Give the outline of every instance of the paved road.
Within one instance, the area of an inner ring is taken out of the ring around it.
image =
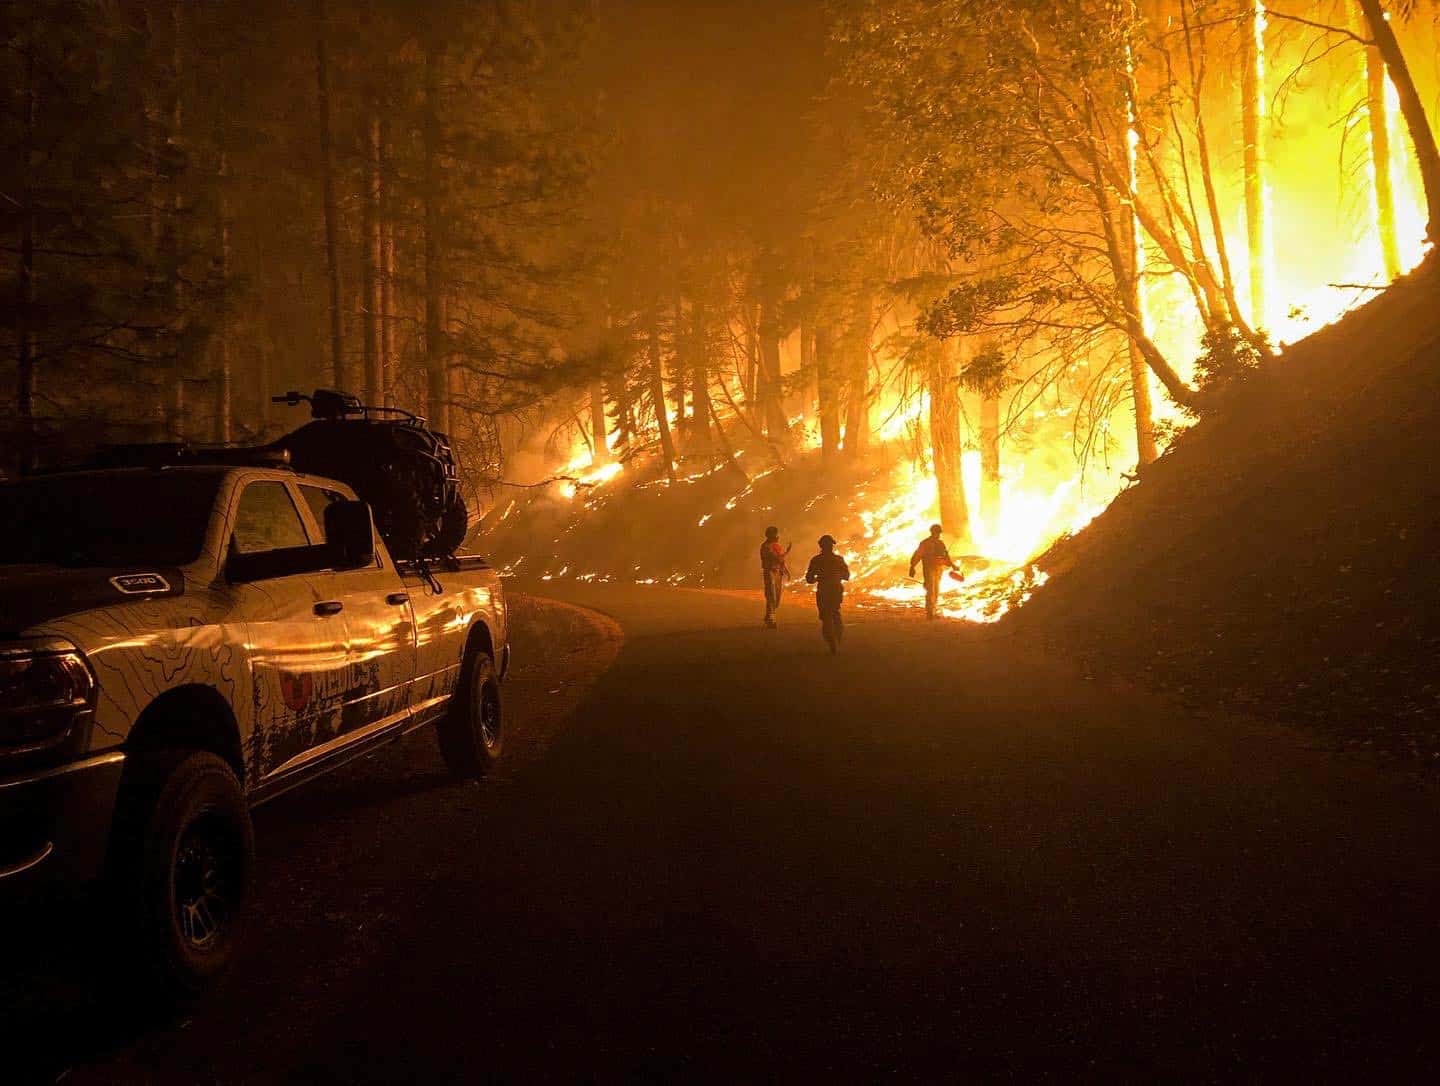
[[[1298,734],[1244,721],[1195,719],[1132,688],[1082,677],[1029,645],[952,625],[854,616],[841,657],[826,656],[808,609],[787,605],[780,632],[763,632],[751,597],[657,589],[568,589],[571,598],[614,615],[626,637],[607,672],[610,648],[532,659],[513,690],[516,759],[499,778],[471,788],[448,784],[422,736],[259,813],[262,901],[245,960],[221,990],[181,1021],[135,1020],[105,1003],[62,1011],[87,1043],[48,1051],[73,1081],[452,1081],[488,1072],[871,1077],[892,1071],[926,1075],[1209,1078],[1435,1071],[1439,815],[1432,790],[1360,758],[1323,751]],[[45,995],[18,1017],[37,1038],[64,1002]],[[565,637],[586,644],[614,627],[577,622]]]

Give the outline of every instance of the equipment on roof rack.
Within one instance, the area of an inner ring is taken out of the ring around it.
[[[290,467],[290,454],[282,448],[191,445],[183,442],[129,443],[103,446],[82,463],[82,467],[95,469],[185,466],[239,466]]]
[[[452,556],[468,532],[468,512],[459,490],[456,461],[447,435],[428,428],[423,418],[398,408],[366,406],[355,396],[335,390],[318,389],[310,395],[292,391],[271,401],[295,406],[308,401],[314,420],[264,448],[286,452],[294,469],[336,479],[348,484],[374,511],[377,527],[394,557],[402,561]]]
[[[395,559],[406,561],[451,557],[469,532],[468,511],[459,489],[456,461],[447,435],[428,428],[423,418],[399,408],[366,406],[355,395],[319,388],[309,395],[292,391],[271,400],[293,406],[310,403],[312,421],[268,445],[246,447],[193,445],[181,442],[112,445],[103,447],[81,465],[86,468],[169,467],[211,465],[283,467],[338,480],[348,485],[372,507],[377,527]]]

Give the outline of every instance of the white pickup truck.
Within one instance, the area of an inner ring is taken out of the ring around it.
[[[254,847],[249,808],[403,734],[433,722],[448,769],[459,777],[478,777],[500,755],[502,740],[500,685],[509,663],[506,605],[497,575],[481,558],[459,557],[418,569],[397,566],[374,531],[370,509],[340,483],[279,467],[213,465],[61,472],[0,485],[0,901],[93,883],[117,897],[142,965],[170,992],[187,995],[205,987],[231,960],[253,877]]]

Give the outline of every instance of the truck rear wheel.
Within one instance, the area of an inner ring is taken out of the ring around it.
[[[254,878],[254,837],[241,785],[229,765],[217,756],[203,752],[168,752],[143,758],[126,787],[117,828],[115,868],[133,938],[131,958],[162,996],[185,998],[197,995],[213,984],[233,959]]]
[[[484,775],[500,759],[503,743],[503,716],[499,681],[493,660],[486,652],[476,650],[470,654],[463,667],[459,685],[450,709],[436,727],[441,754],[451,774],[459,779],[475,779]]]

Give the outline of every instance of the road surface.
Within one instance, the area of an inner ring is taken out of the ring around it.
[[[256,812],[262,884],[245,957],[221,990],[180,1018],[157,1019],[28,960],[0,996],[30,1074],[69,1081],[466,1081],[485,1073],[710,1076],[1008,1076],[1226,1078],[1311,1071],[1419,1074],[1436,1067],[1436,955],[1440,819],[1432,787],[1262,722],[1196,718],[1126,685],[1086,678],[1033,646],[971,628],[854,614],[841,656],[827,656],[808,607],[787,601],[779,632],[761,631],[758,596],[654,588],[557,589],[619,623],[566,610],[544,653],[531,644],[508,694],[512,729],[506,771],[476,786],[449,784],[425,734]]]

